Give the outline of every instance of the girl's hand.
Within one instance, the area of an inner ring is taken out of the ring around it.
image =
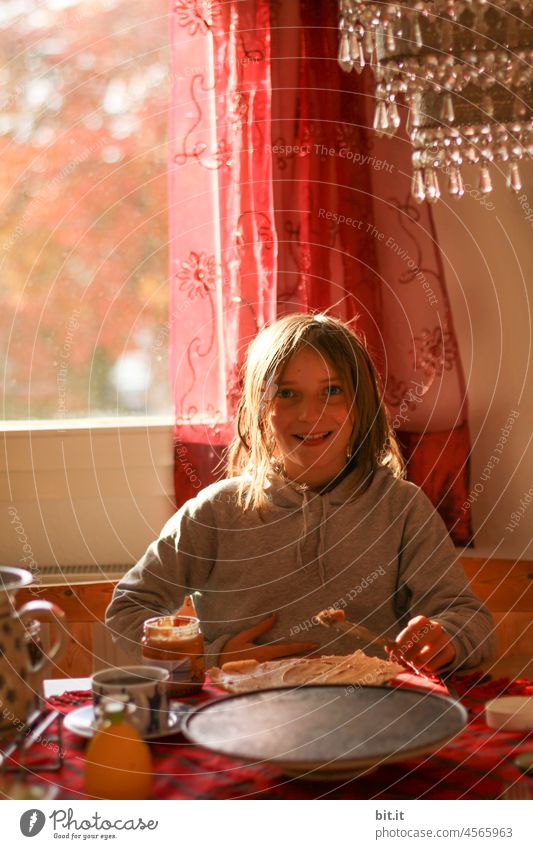
[[[420,615],[411,619],[406,627],[396,636],[396,644],[400,649],[407,660],[411,661],[417,667],[435,672],[442,667],[453,661],[456,655],[456,650],[451,640],[439,623],[424,616]],[[394,651],[394,643],[390,649]]]
[[[257,637],[270,629],[276,621],[276,614],[272,613],[269,617],[252,627],[241,632],[227,641],[220,655],[219,662],[220,666],[227,662],[253,659],[262,662],[293,655],[303,654],[318,648],[318,644],[301,642],[296,641],[266,646],[258,646],[252,641]]]

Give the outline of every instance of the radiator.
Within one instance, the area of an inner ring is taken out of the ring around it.
[[[39,570],[37,583],[42,584],[78,583],[106,581],[118,581],[134,564],[130,563],[128,564],[108,564],[100,566],[95,564],[79,565],[42,566]]]

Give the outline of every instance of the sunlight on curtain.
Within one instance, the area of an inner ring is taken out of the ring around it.
[[[269,4],[264,0],[248,2],[200,3],[176,2],[172,19],[173,85],[169,176],[171,220],[170,250],[171,308],[170,335],[170,374],[176,414],[176,488],[180,502],[212,481],[212,469],[218,455],[233,434],[233,421],[240,390],[240,371],[247,345],[265,322],[276,317],[276,241],[272,215],[272,179],[270,153],[270,116],[271,102]]]

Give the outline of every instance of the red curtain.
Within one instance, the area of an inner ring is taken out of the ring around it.
[[[458,545],[470,542],[469,511],[460,510],[467,497],[469,441],[464,381],[431,210],[410,199],[410,148],[405,135],[380,140],[373,132],[373,77],[369,68],[360,76],[342,72],[337,63],[337,4],[248,0],[202,5],[184,1],[175,5],[172,40],[174,81],[170,175],[172,308],[170,365],[176,403],[176,493],[179,504],[213,479],[213,467],[230,437],[239,388],[238,375],[246,345],[265,321],[288,312],[327,309],[362,332],[383,376],[389,410],[407,460],[409,477],[423,488],[440,511]]]

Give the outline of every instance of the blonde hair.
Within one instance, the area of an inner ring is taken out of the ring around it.
[[[357,486],[368,487],[378,467],[388,467],[397,478],[403,475],[403,461],[383,403],[381,382],[363,341],[344,322],[324,314],[292,314],[264,327],[249,346],[245,367],[243,391],[237,411],[237,433],[228,449],[227,477],[244,476],[238,490],[238,502],[243,509],[263,507],[266,503],[265,486],[268,474],[274,469],[272,462],[275,440],[268,421],[277,389],[276,384],[290,358],[305,345],[309,345],[331,363],[344,378],[352,394],[350,401],[357,414],[352,435],[353,450],[349,463],[359,471]]]

